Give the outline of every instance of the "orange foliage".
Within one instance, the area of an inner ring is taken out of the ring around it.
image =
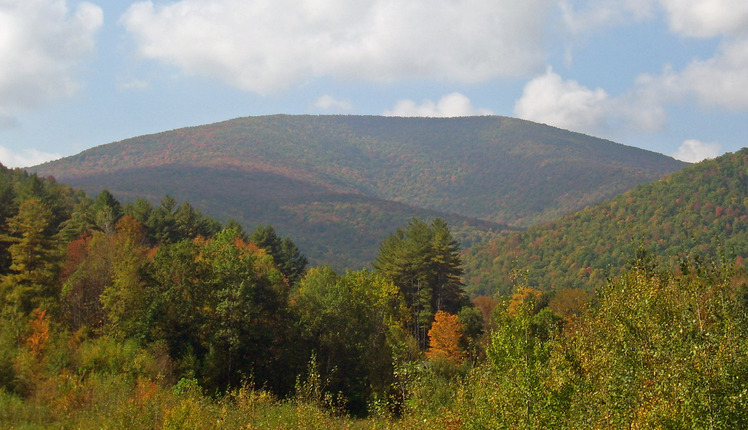
[[[444,358],[451,361],[459,363],[462,359],[462,352],[459,344],[462,334],[463,325],[460,323],[457,315],[452,315],[443,311],[438,311],[435,315],[435,319],[428,333],[430,344],[429,350],[426,352],[426,356],[431,359]]]
[[[495,307],[499,302],[491,297],[485,296],[477,296],[473,301],[473,305],[480,310],[483,318],[484,326],[488,327],[491,323],[491,316]]]
[[[519,310],[520,306],[531,301],[537,301],[543,293],[535,288],[529,287],[521,287],[518,292],[513,295],[510,300],[507,310],[510,316],[516,316]]]
[[[49,322],[46,316],[46,310],[41,310],[37,308],[32,311],[33,319],[29,322],[31,333],[27,339],[26,343],[32,353],[36,358],[40,357],[49,339]]]

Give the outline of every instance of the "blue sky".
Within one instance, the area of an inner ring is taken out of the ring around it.
[[[739,0],[215,0],[147,1],[0,0],[0,162],[7,166],[28,166],[129,137],[245,116],[273,114],[359,114],[413,116],[458,116],[491,114],[520,117],[663,153],[691,162],[741,149],[748,134],[748,1]]]

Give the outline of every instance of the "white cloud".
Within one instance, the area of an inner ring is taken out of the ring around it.
[[[52,100],[71,95],[81,86],[74,78],[75,67],[94,51],[94,36],[103,23],[102,8],[86,2],[80,3],[71,15],[64,0],[6,0],[0,2],[0,106],[6,113],[40,106]]]
[[[707,60],[695,60],[679,73],[667,69],[660,77],[653,79],[651,84],[666,97],[677,100],[687,97],[695,98],[702,106],[717,107],[734,110],[743,110],[748,109],[748,92],[744,90],[748,87],[748,38],[723,43],[718,54]]]
[[[714,56],[706,60],[696,59],[681,70],[672,70],[668,65],[660,76],[641,75],[633,92],[646,93],[648,102],[659,108],[664,104],[681,103],[690,98],[703,106],[737,110],[748,110],[748,92],[742,89],[748,88],[748,2],[736,0],[564,0],[561,4],[562,16],[566,31],[571,35],[583,34],[615,24],[624,24],[663,15],[673,34],[685,37],[719,38],[720,46]],[[569,64],[572,56],[570,50],[567,54]]]
[[[216,78],[244,90],[260,93],[271,93],[315,77],[326,76],[335,78],[386,81],[401,79],[428,79],[472,83],[504,76],[523,76],[538,70],[545,58],[545,23],[556,4],[551,0],[412,0],[405,2],[386,0],[254,0],[183,0],[165,5],[155,5],[150,1],[134,3],[120,20],[136,42],[141,56],[177,66],[187,73]]]
[[[712,37],[723,35],[748,34],[748,2],[741,0],[658,0],[667,13],[670,28],[673,32],[690,37]]]
[[[353,106],[350,101],[346,100],[339,100],[329,95],[323,95],[316,100],[315,105],[318,108],[326,110],[345,111],[349,111],[353,110]]]
[[[58,154],[55,154],[42,152],[35,149],[28,149],[18,152],[10,150],[0,145],[0,163],[7,167],[27,167],[36,165],[62,157]]]
[[[481,108],[475,108],[467,97],[459,93],[455,92],[444,96],[436,103],[430,100],[425,100],[419,105],[415,102],[411,100],[402,100],[398,101],[392,110],[388,110],[383,114],[387,116],[414,117],[454,117],[480,115],[489,115],[493,113],[490,110]]]
[[[684,141],[673,156],[675,158],[682,161],[694,163],[709,158],[714,158],[720,155],[721,147],[718,143],[705,143],[698,140],[691,140],[693,139]]]
[[[516,103],[514,109],[515,114],[521,118],[578,131],[586,131],[590,132],[603,127],[606,121],[606,114],[609,109],[609,96],[604,90],[599,88],[592,90],[573,80],[564,81],[560,76],[548,68],[545,74],[532,80],[525,85],[522,96]]]
[[[559,4],[565,29],[572,34],[581,34],[616,25],[621,25],[653,18],[663,15],[671,31],[682,36],[706,38],[718,36],[746,34],[748,30],[748,2],[740,0],[562,0]]]
[[[649,132],[659,130],[665,125],[667,115],[658,98],[658,94],[645,87],[635,89],[626,94],[613,98],[602,88],[591,89],[574,80],[566,80],[548,68],[545,74],[534,78],[525,85],[521,98],[515,103],[514,110],[515,115],[521,118],[579,132],[608,135],[612,134]]]

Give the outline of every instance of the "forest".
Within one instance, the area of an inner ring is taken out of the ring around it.
[[[748,428],[748,279],[737,255],[728,251],[710,255],[695,247],[678,254],[677,265],[646,241],[638,242],[619,271],[587,288],[541,288],[517,270],[509,292],[468,296],[462,250],[445,220],[414,218],[393,230],[382,242],[369,270],[337,272],[325,264],[312,267],[293,241],[266,224],[247,230],[236,221],[218,222],[186,203],[164,195],[157,206],[140,198],[124,205],[105,189],[93,197],[48,178],[0,167],[0,426],[10,428],[404,428],[442,429],[523,428]]]
[[[647,184],[642,184],[610,200],[596,204],[553,221],[478,244],[471,249],[465,257],[467,280],[470,292],[476,294],[511,293],[513,286],[512,273],[521,273],[527,283],[542,290],[552,288],[579,288],[590,290],[608,278],[616,276],[641,244],[660,257],[668,268],[673,269],[693,251],[707,258],[718,258],[721,252],[736,256],[739,266],[748,254],[748,149],[744,149],[692,165]]]
[[[532,122],[497,116],[453,118],[405,118],[345,115],[274,115],[242,118],[130,138],[100,146],[28,169],[44,177],[49,176],[95,195],[106,189],[124,203],[143,198],[155,205],[167,194],[193,205],[207,215],[221,220],[234,219],[246,226],[269,224],[285,236],[290,236],[314,265],[328,264],[337,270],[369,268],[381,242],[397,227],[405,225],[413,216],[424,219],[441,218],[450,224],[453,234],[466,247],[510,230],[522,229],[578,210],[685,167],[685,163],[660,154]]]

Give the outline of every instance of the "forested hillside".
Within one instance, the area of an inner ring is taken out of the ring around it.
[[[544,290],[572,287],[591,289],[620,272],[640,247],[661,259],[667,266],[676,267],[678,261],[694,253],[710,259],[722,256],[737,256],[739,265],[748,254],[748,148],[693,165],[648,184],[641,185],[607,202],[600,203],[552,222],[474,246],[466,257],[468,284],[474,293],[510,293],[518,277],[534,287]]]
[[[503,229],[503,225],[524,227],[571,212],[682,168],[685,164],[662,155],[531,122],[503,117],[432,118],[407,118],[344,116],[274,116],[245,118],[133,138],[87,150],[81,154],[31,168],[43,176],[49,175],[95,194],[106,188],[125,201],[144,196],[154,203],[165,193],[190,202],[210,215],[223,220],[233,218],[248,226],[271,222],[283,234],[294,237],[312,261],[329,263],[339,267],[359,268],[371,261],[377,246],[392,225],[401,225],[414,216],[426,218],[441,217],[460,229],[454,233],[465,243]]]
[[[695,251],[675,270],[659,265],[645,252],[631,255],[631,264],[616,278],[595,283],[595,295],[571,288],[542,293],[519,277],[512,294],[468,300],[464,287],[461,249],[445,221],[413,219],[390,232],[379,248],[372,270],[336,272],[326,265],[310,268],[291,238],[280,238],[272,226],[264,225],[249,233],[233,220],[223,224],[168,196],[155,206],[141,198],[124,205],[106,190],[92,198],[51,180],[0,167],[0,428],[234,429],[238,428],[443,429],[508,428],[745,428],[748,424],[748,279],[740,261],[728,258],[715,262]],[[734,208],[708,208],[716,214],[738,209],[740,182],[718,179],[721,171],[745,172],[743,152],[691,168],[683,173],[699,186],[699,203],[712,193],[735,196]]]

